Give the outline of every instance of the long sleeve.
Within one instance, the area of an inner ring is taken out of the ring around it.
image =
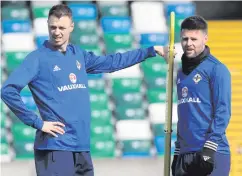
[[[91,52],[84,52],[84,56],[85,60],[87,73],[93,73],[91,74],[107,72],[112,72],[120,70],[131,66],[141,62],[145,60],[147,58],[156,56],[155,52],[154,47],[148,47],[150,48],[145,48],[137,49],[120,54],[122,53],[120,53],[112,54],[104,56],[97,56],[95,55]]]
[[[35,53],[33,52],[28,55],[16,70],[14,70],[3,85],[1,91],[1,97],[2,99],[12,112],[24,123],[37,129],[41,129],[43,125],[43,121],[33,112],[29,110],[23,102],[20,95],[21,90],[27,85],[33,81],[38,77],[39,65],[39,61]]]
[[[218,144],[221,139],[222,141],[222,137],[225,133],[227,126],[228,126],[231,115],[231,76],[229,71],[226,67],[226,66],[222,64],[219,64],[215,66],[211,78],[212,104],[213,106],[213,122],[211,128],[211,134],[205,144],[204,147],[212,149],[212,150],[217,151]]]
[[[179,155],[180,153],[180,144],[179,137],[180,139],[179,132],[179,123],[178,125],[179,121],[179,115],[178,117],[177,128],[177,132],[176,136],[177,138],[175,142],[175,148],[174,155]],[[179,81],[180,82],[179,74],[181,70],[179,69],[177,72],[176,81],[177,85]],[[177,110],[177,115],[179,112],[178,111],[178,107]],[[177,97],[179,93],[180,92],[177,92]]]

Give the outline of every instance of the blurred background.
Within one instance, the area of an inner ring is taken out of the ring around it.
[[[156,45],[167,45],[169,38],[169,15],[172,10],[176,13],[175,34],[176,49],[178,53],[175,59],[174,77],[181,64],[180,60],[182,53],[179,36],[180,26],[183,19],[192,15],[202,15],[208,22],[209,30],[209,43],[212,54],[228,66],[232,76],[232,117],[227,132],[231,148],[232,159],[231,176],[239,176],[242,172],[242,36],[242,2],[237,1],[146,1],[120,1],[115,1],[1,1],[1,82],[5,81],[8,76],[22,61],[27,54],[42,44],[44,40],[48,39],[47,20],[48,12],[52,5],[63,3],[68,4],[72,10],[75,27],[71,37],[71,42],[98,55],[120,52],[124,52],[131,49]],[[157,56],[135,66],[110,74],[89,75],[90,96],[92,112],[91,135],[91,151],[94,163],[96,176],[127,176],[140,175],[163,176],[164,134],[167,66],[163,59]],[[35,134],[34,129],[23,124],[1,101],[1,156],[1,172],[3,176],[35,176],[33,157],[33,145]],[[22,99],[28,108],[39,114],[28,87],[21,91]],[[177,117],[176,108],[177,98],[174,84],[173,104],[174,102],[173,115],[172,154],[174,150],[174,142],[176,138],[176,129]]]

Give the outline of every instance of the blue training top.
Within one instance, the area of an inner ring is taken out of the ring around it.
[[[175,154],[196,151],[200,151],[204,146],[220,153],[229,154],[230,152],[228,141],[226,137],[225,132],[229,122],[231,114],[231,78],[230,73],[226,66],[210,54],[206,59],[193,70],[189,75],[185,75],[180,68],[179,72],[178,70],[177,79],[178,111],[178,117],[177,132],[178,130],[176,145]]]
[[[65,55],[58,51],[52,48],[47,40],[42,47],[30,53],[23,62],[9,77],[2,87],[1,92],[1,98],[19,119],[24,123],[37,129],[34,148],[42,150],[55,150],[78,151],[90,151],[90,126],[91,114],[88,84],[87,73],[96,74],[94,73],[112,72],[123,69],[143,61],[148,57],[152,57],[156,55],[154,47],[133,50],[120,54],[120,53],[103,56],[96,56],[91,52],[87,52],[72,44],[68,45]],[[41,119],[33,112],[27,109],[20,96],[20,92],[27,84],[32,93],[34,99],[39,110]],[[64,129],[65,133],[56,137],[41,131],[43,125],[43,121],[58,121],[65,124]]]

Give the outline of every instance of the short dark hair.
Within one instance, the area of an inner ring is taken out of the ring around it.
[[[71,10],[67,5],[63,4],[60,4],[53,6],[49,11],[48,19],[50,16],[56,16],[54,17],[60,18],[64,16],[68,16],[71,20],[72,18],[72,12]]]
[[[181,30],[185,29],[190,30],[201,30],[206,33],[207,33],[208,26],[206,21],[203,17],[199,16],[191,16],[185,19],[184,20],[181,25]]]

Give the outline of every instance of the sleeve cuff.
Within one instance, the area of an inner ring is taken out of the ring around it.
[[[156,52],[154,48],[154,46],[146,48],[148,49],[148,57],[152,57],[156,56]]]
[[[34,123],[33,126],[35,128],[39,130],[41,130],[43,126],[43,122],[44,123],[42,119],[38,117],[37,118]]]
[[[206,141],[204,147],[207,148],[208,148],[215,151],[216,153],[218,145],[218,144],[215,143],[211,141]]]
[[[174,155],[179,155],[180,153],[180,148],[175,148]]]

